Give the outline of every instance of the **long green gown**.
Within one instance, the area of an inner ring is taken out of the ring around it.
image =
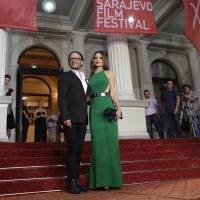
[[[120,159],[118,137],[117,122],[109,119],[104,115],[104,111],[107,107],[114,108],[112,100],[108,95],[104,97],[98,97],[91,99],[90,106],[90,124],[91,136],[92,150],[90,170],[89,179],[89,188],[94,189],[107,186],[112,187],[122,187],[122,176]],[[89,78],[89,88],[91,94],[103,92],[107,89],[109,82],[107,77],[104,71],[99,72],[95,74]]]

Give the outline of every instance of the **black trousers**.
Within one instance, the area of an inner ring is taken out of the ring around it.
[[[28,120],[24,120],[23,122],[22,120],[22,142],[26,142],[28,129],[29,125],[29,121]]]
[[[177,114],[175,114],[172,112],[166,112],[165,114],[167,126],[167,133],[169,134],[169,138],[174,138],[176,134],[177,139],[178,138],[182,138],[183,137],[181,128],[180,123],[180,117],[178,111]]]
[[[70,181],[72,179],[79,180],[80,168],[81,155],[85,138],[87,125],[86,122],[81,122],[83,123],[72,123],[72,125],[71,130],[69,127],[65,126],[64,127],[64,132],[66,137],[67,149],[66,163],[68,180]]]

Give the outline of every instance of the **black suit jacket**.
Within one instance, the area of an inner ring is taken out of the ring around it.
[[[58,86],[58,105],[61,117],[61,122],[63,122],[70,119],[72,123],[77,123],[84,122],[84,121],[88,122],[87,111],[87,100],[88,88],[86,93],[85,95],[84,89],[80,80],[75,73],[70,70],[69,72],[62,72],[59,77]]]

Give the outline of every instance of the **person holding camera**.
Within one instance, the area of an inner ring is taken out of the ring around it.
[[[189,101],[189,108],[190,106],[193,110],[190,111],[193,112],[194,112],[193,117],[193,121],[195,132],[196,137],[200,137],[199,119],[200,111],[200,107],[197,94],[196,91],[193,91],[191,86],[189,85],[185,85],[184,88],[184,94],[183,96],[186,101]],[[190,130],[190,136],[192,132]]]
[[[115,89],[115,80],[113,71],[109,70],[107,56],[103,51],[98,51],[93,54],[90,67],[91,69],[91,74],[88,80],[89,87],[91,100],[90,101],[90,125],[91,137],[92,151],[90,168],[89,183],[89,189],[101,189],[105,190],[122,187],[122,176],[120,159],[118,139],[117,119],[121,118],[121,109],[119,104],[117,95]],[[112,116],[112,111],[116,106],[115,115],[116,116]]]
[[[191,107],[195,112],[197,118],[199,119],[200,111],[200,106],[198,101],[198,97],[196,91],[192,91],[192,87],[189,85],[187,85],[184,87],[185,95],[183,95],[184,97],[185,98],[190,101]]]
[[[177,90],[173,90],[173,81],[169,80],[168,79],[166,86],[166,91],[163,92],[163,99],[165,103],[165,114],[167,126],[167,132],[169,136],[169,138],[174,138],[176,133],[176,137],[179,138],[183,138],[182,133],[180,125],[180,118],[178,110],[180,102],[180,97]],[[175,131],[175,135],[174,133]]]
[[[57,140],[56,134],[57,128],[58,117],[54,114],[52,114],[52,111],[49,107],[47,110],[47,120],[46,118],[47,126],[48,133],[47,138],[48,138],[47,141],[56,142]]]
[[[146,100],[147,100],[149,104],[147,108],[146,106],[145,112],[145,116],[146,120],[147,131],[149,134],[151,139],[152,139],[154,138],[153,133],[152,123],[154,125],[156,129],[159,136],[159,138],[164,138],[164,134],[162,130],[161,124],[158,116],[159,112],[159,105],[156,99],[151,97],[150,98],[150,94],[149,90],[144,90],[144,96]]]

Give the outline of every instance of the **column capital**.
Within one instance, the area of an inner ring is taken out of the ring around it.
[[[136,42],[133,46],[134,49],[134,47],[138,48],[140,46],[146,46],[146,47],[151,43],[148,41],[140,40]]]
[[[123,33],[107,33],[107,42],[109,43],[113,43],[115,42],[120,43],[118,42],[123,42],[127,43],[127,34]]]
[[[137,50],[135,48],[131,47],[129,47],[129,51],[131,52],[135,52]]]
[[[189,55],[191,53],[197,53],[197,49],[194,47],[190,47],[192,48],[187,49],[185,53],[187,55]]]
[[[74,33],[71,37],[72,41],[74,41],[74,39],[81,39],[83,42],[85,40],[86,34]]]

